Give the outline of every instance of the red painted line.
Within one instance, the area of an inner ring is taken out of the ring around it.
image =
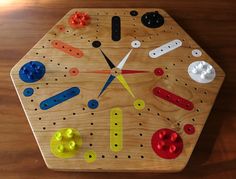
[[[170,102],[171,103],[176,105],[186,110],[192,110],[194,107],[193,103],[188,100],[174,94],[164,89],[159,87],[156,87],[153,89],[153,93],[154,95],[159,97],[165,100]]]
[[[133,70],[121,70],[121,74],[128,74],[141,73],[146,73],[149,71],[145,71]]]
[[[73,47],[70,45],[58,40],[53,40],[55,41],[51,41],[53,42],[51,43],[53,47],[64,52],[65,53],[66,53],[77,58],[81,58],[83,56],[83,52],[78,48]]]

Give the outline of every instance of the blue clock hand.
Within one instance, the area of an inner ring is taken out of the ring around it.
[[[99,93],[98,97],[100,97],[102,94],[107,88],[115,78],[115,76],[111,75],[110,75],[103,87],[100,93]]]

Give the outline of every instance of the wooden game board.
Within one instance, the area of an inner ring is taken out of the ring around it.
[[[86,171],[139,171],[172,172],[182,170],[188,161],[212,107],[225,75],[223,71],[175,21],[164,10],[151,8],[122,9],[100,8],[82,8],[70,10],[14,67],[11,72],[12,79],[30,125],[46,164],[50,169],[61,170]]]

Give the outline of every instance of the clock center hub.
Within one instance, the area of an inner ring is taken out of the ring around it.
[[[121,70],[117,68],[113,68],[111,71],[111,73],[113,76],[117,76],[121,74]]]

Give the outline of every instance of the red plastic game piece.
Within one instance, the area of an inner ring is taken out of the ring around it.
[[[52,40],[52,45],[53,47],[58,49],[68,54],[77,58],[79,58],[83,56],[83,52],[78,48],[73,47],[63,42],[58,40],[54,40],[53,42]]]
[[[153,94],[156,96],[157,96],[174,104],[186,110],[192,110],[194,107],[193,103],[188,100],[174,94],[164,89],[159,87],[155,87],[153,90]]]
[[[186,124],[184,127],[184,129],[185,133],[190,135],[195,133],[195,127],[191,124]]]
[[[81,28],[89,24],[90,22],[90,16],[86,13],[80,12],[76,12],[70,16],[69,21],[69,25],[73,28],[78,29],[76,28]]]
[[[177,157],[181,154],[183,147],[183,142],[179,134],[174,131],[170,129],[165,128],[157,131],[153,134],[151,142],[153,150],[154,150],[156,154],[162,158],[169,159],[173,159]]]

